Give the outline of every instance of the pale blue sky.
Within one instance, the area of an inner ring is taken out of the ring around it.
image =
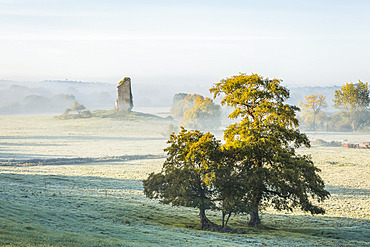
[[[116,82],[126,75],[143,83],[178,83],[195,82],[199,84],[207,85],[240,72],[257,73],[266,77],[282,78],[287,85],[340,85],[346,82],[361,80],[370,81],[370,1],[348,0],[277,1],[197,0],[134,0],[130,1],[116,0],[69,0],[0,0],[0,79],[17,80],[57,80],[64,79],[88,81]]]

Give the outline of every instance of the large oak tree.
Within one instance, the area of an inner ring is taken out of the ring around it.
[[[298,121],[296,117],[296,112],[300,108],[283,103],[289,96],[289,91],[284,87],[280,85],[281,80],[264,78],[256,74],[249,75],[241,74],[221,80],[210,89],[215,98],[220,95],[224,96],[220,104],[233,107],[234,111],[228,117],[232,119],[236,119],[236,123],[229,126],[224,133],[225,142],[225,149],[230,149],[235,155],[235,161],[232,169],[240,184],[238,193],[242,192],[245,196],[243,200],[248,206],[250,215],[249,226],[255,226],[260,223],[259,212],[264,205],[271,205],[280,210],[292,210],[297,207],[314,214],[319,213],[324,213],[324,209],[314,204],[310,199],[315,198],[320,202],[328,197],[329,193],[324,188],[324,183],[318,174],[319,170],[313,163],[309,156],[295,154],[295,149],[301,146],[309,147],[310,143],[306,135],[301,133],[298,129]]]

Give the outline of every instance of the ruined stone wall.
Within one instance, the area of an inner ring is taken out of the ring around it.
[[[115,108],[116,109],[120,111],[126,111],[128,112],[132,110],[133,106],[133,100],[131,88],[131,79],[127,77],[126,77],[120,82],[119,83],[117,87],[118,89],[118,96],[116,101]]]

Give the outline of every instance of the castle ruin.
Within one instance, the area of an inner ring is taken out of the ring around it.
[[[133,100],[131,88],[131,80],[129,77],[125,77],[122,81],[119,82],[117,87],[118,89],[118,96],[115,105],[115,109],[119,111],[124,111],[129,112],[132,110],[133,106]]]

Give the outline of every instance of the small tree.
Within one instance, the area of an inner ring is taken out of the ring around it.
[[[344,117],[347,114],[350,119],[353,131],[357,130],[360,125],[368,125],[370,121],[369,117],[368,108],[370,101],[369,94],[368,83],[364,83],[360,81],[354,85],[353,82],[344,84],[341,89],[335,91],[334,106],[342,111]]]
[[[80,114],[82,110],[86,109],[86,108],[85,106],[81,104],[76,101],[75,101],[73,105],[69,110],[72,111],[77,111],[78,114]]]
[[[312,123],[311,121],[312,130],[316,130],[316,125],[317,119],[320,114],[322,109],[326,107],[327,107],[327,105],[325,99],[327,97],[320,94],[319,95],[315,95],[303,96],[306,101],[305,103],[300,102],[299,105],[304,109],[304,113],[306,117],[311,118],[308,116],[312,116]]]
[[[212,198],[214,191],[211,185],[211,181],[213,175],[211,167],[215,166],[219,151],[220,143],[209,133],[204,134],[196,130],[189,132],[182,127],[179,135],[171,134],[169,141],[170,146],[165,149],[168,156],[160,173],[151,173],[147,179],[143,181],[145,195],[150,198],[161,198],[160,202],[166,204],[171,204],[174,206],[180,206],[191,207],[199,209],[201,228],[206,229],[212,228],[217,226],[208,219],[206,215],[206,210],[216,208],[216,205]]]
[[[271,80],[255,74],[249,75],[242,74],[221,80],[209,90],[216,96],[224,94],[221,104],[233,107],[235,109],[228,117],[234,119],[240,119],[237,123],[230,125],[224,133],[225,142],[225,148],[231,151],[234,156],[234,160],[232,168],[239,182],[238,193],[244,193],[243,202],[247,204],[250,215],[249,227],[260,224],[259,212],[263,204],[269,204],[280,210],[291,210],[299,206],[302,210],[314,213],[324,213],[324,209],[311,203],[310,198],[316,198],[319,202],[329,197],[329,192],[324,189],[324,183],[318,174],[320,170],[315,167],[310,157],[297,155],[294,148],[302,146],[310,147],[310,143],[306,135],[297,131],[298,123],[295,112],[300,109],[295,106],[291,106],[283,103],[289,96],[289,91],[284,87],[280,85],[281,80],[275,79]]]

